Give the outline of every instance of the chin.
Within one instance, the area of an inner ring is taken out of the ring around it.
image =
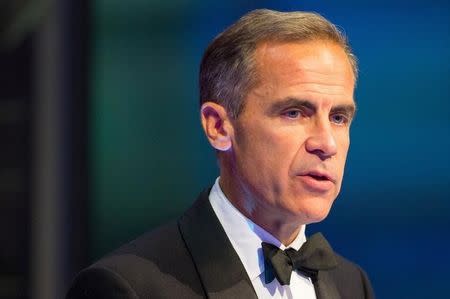
[[[328,202],[323,202],[318,204],[317,202],[308,206],[298,210],[297,215],[297,217],[304,219],[304,224],[307,224],[320,222],[324,220],[328,215],[331,209],[332,204],[332,200],[331,202],[327,201]]]
[[[328,215],[330,210],[328,209],[326,212],[322,213],[315,213],[312,215],[308,215],[308,223],[304,223],[306,224],[315,223],[323,221]]]

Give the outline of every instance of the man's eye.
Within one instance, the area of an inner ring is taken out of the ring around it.
[[[289,118],[293,118],[292,119],[301,117],[301,111],[297,110],[289,110],[284,113],[284,117],[285,116]]]
[[[340,125],[348,123],[349,120],[348,117],[342,114],[335,114],[330,117],[330,118],[333,123]]]

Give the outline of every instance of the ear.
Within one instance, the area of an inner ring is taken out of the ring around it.
[[[230,122],[226,111],[224,107],[216,103],[212,102],[205,102],[201,107],[201,120],[202,126],[207,137],[211,145],[217,150],[222,151],[226,151],[230,149],[232,144],[231,139],[233,132],[233,128]]]

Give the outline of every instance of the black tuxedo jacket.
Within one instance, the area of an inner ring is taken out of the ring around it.
[[[66,299],[90,298],[94,299],[180,298],[257,298],[244,267],[226,235],[208,200],[209,190],[204,190],[193,205],[177,222],[171,223],[144,235],[103,258],[77,275],[67,295]],[[364,271],[354,264],[337,255],[338,267],[332,270],[319,272],[315,288],[318,299],[347,299],[374,298],[370,283]]]

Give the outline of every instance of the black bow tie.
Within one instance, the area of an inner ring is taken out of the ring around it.
[[[297,270],[309,277],[315,279],[318,271],[331,269],[336,267],[337,263],[333,251],[331,247],[321,233],[316,233],[307,240],[298,251],[292,248],[281,250],[276,246],[268,243],[262,242],[262,247],[264,256],[265,268],[265,280],[266,284],[272,282],[275,276],[281,285],[289,285],[292,271]]]

